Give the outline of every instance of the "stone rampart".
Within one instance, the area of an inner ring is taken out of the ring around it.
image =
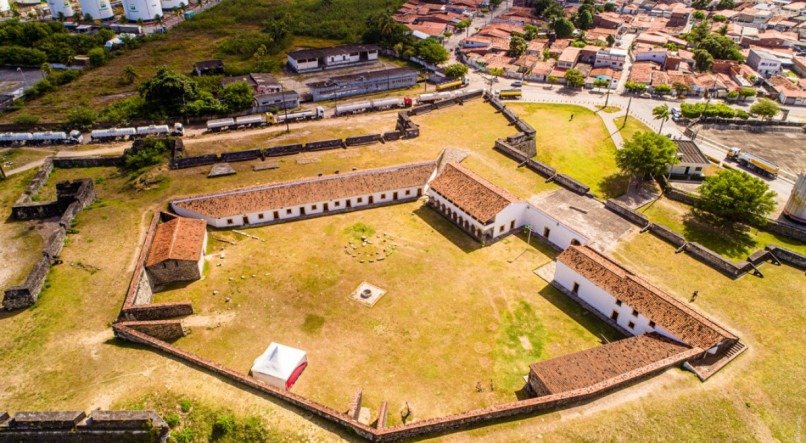
[[[344,142],[346,146],[355,146],[375,143],[379,142],[383,140],[383,134],[372,134],[368,135],[351,137],[345,138]]]
[[[753,269],[749,262],[745,261],[734,263],[724,258],[718,254],[703,246],[695,242],[687,242],[684,250],[695,258],[732,278],[736,278]]]
[[[36,263],[28,275],[25,281],[22,285],[16,286],[9,288],[4,291],[3,307],[7,310],[23,309],[33,305],[37,300],[45,281],[51,266],[51,260],[47,257],[42,257]]]
[[[676,233],[669,228],[663,225],[653,223],[649,225],[649,231],[658,237],[668,242],[674,246],[679,248],[687,243],[686,239],[681,235]]]
[[[554,177],[554,181],[565,188],[575,193],[582,195],[586,195],[590,192],[590,187],[585,185],[578,181],[567,175],[558,173]]]
[[[289,145],[284,145],[272,147],[267,148],[263,150],[265,156],[269,157],[273,157],[289,155],[297,154],[303,151],[304,144],[287,144]],[[314,143],[319,143],[317,142],[311,142]]]
[[[775,245],[768,245],[764,248],[769,251],[777,259],[782,262],[802,270],[806,269],[806,256],[785,248]]]
[[[54,157],[53,162],[55,167],[67,169],[72,168],[107,167],[118,167],[122,165],[123,161],[123,156],[88,156],[86,157]]]
[[[228,162],[247,161],[256,159],[263,158],[263,152],[259,149],[253,149],[251,150],[247,150],[231,152],[226,152],[221,154],[220,157],[222,162]]]
[[[156,338],[168,342],[172,342],[188,334],[187,331],[182,325],[181,320],[170,319],[168,320],[136,321],[126,322],[120,322],[119,324],[130,328]]]
[[[300,152],[311,151],[316,151],[332,149],[337,148],[343,148],[345,145],[345,141],[341,139],[329,139],[331,140],[326,140],[311,142],[300,146]]]
[[[767,231],[785,236],[802,242],[806,242],[806,229],[791,224],[783,223],[777,220],[767,219],[763,226],[760,227]]]
[[[193,314],[193,309],[190,302],[177,302],[173,303],[156,303],[140,305],[133,305],[122,310],[121,313],[124,318],[131,321],[144,321],[169,319],[186,316]]]
[[[650,223],[647,217],[615,200],[610,199],[605,202],[605,208],[621,216],[621,217],[642,228],[647,227]]]
[[[18,441],[75,443],[130,442],[166,442],[170,427],[153,411],[109,411],[95,410],[88,415],[80,411],[19,412],[0,425],[0,441],[7,442]]]

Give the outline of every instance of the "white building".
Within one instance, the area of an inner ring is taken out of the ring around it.
[[[109,0],[80,0],[80,4],[83,16],[89,15],[95,20],[105,20],[113,17],[114,13]]]
[[[619,70],[623,69],[628,53],[626,49],[612,48],[605,48],[607,49],[602,49],[596,52],[593,68],[604,67],[608,67]]]
[[[188,6],[188,0],[161,0],[161,5],[164,10],[169,10],[178,9],[184,6]]]
[[[536,236],[541,236],[546,240],[562,249],[572,244],[587,243],[587,238],[563,224],[543,211],[503,190],[460,165],[449,163],[444,168],[430,184],[427,193],[430,206],[439,212],[471,236],[483,243],[488,243],[528,225]]]
[[[206,195],[173,200],[170,207],[181,216],[205,219],[210,226],[222,228],[259,225],[292,220],[414,200],[422,195],[424,187],[434,173],[436,166],[435,162],[424,162],[323,177],[266,185]]]
[[[125,18],[130,21],[151,21],[156,19],[154,18],[163,16],[163,12],[160,0],[123,0],[124,12]]]
[[[677,154],[678,162],[669,168],[670,178],[697,179],[702,179],[704,169],[711,164],[698,147],[695,142],[687,140],[676,140],[677,148]]]
[[[8,12],[10,9],[10,7],[9,0],[0,0],[0,13]]]
[[[558,256],[553,283],[592,309],[602,317],[608,319],[630,334],[639,335],[654,332],[676,341],[699,348],[712,354],[728,348],[738,341],[737,337],[675,298],[648,283],[611,259],[587,246],[571,246]]]
[[[750,49],[746,62],[746,64],[763,76],[767,78],[782,72],[782,63],[780,59],[773,54],[769,52],[757,49]]]
[[[295,72],[304,72],[345,67],[377,62],[379,54],[379,47],[375,45],[344,45],[335,47],[325,48],[305,49],[291,52],[287,54],[287,63]]]

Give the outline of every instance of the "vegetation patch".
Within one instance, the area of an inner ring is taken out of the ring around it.
[[[530,364],[541,360],[546,334],[545,328],[533,306],[523,300],[519,300],[509,309],[501,310],[500,327],[494,353],[494,371],[500,388],[508,392],[514,392],[523,387],[523,375],[528,372]]]

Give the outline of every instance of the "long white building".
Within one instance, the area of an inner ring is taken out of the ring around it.
[[[736,336],[674,297],[655,287],[609,258],[588,246],[571,246],[558,256],[553,282],[606,318],[615,323],[623,330],[633,335],[641,335],[654,332],[678,342],[705,350],[711,354],[727,349],[739,340]]]
[[[436,168],[436,162],[424,162],[343,174],[273,184],[200,196],[176,199],[171,202],[172,209],[180,216],[205,219],[210,226],[221,228],[260,225],[365,208],[414,200],[421,196],[426,185],[433,175]]]

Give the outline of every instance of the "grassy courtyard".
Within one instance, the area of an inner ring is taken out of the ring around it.
[[[364,389],[365,403],[376,414],[381,401],[389,401],[391,423],[400,422],[399,411],[407,400],[418,420],[515,399],[530,363],[599,345],[600,334],[613,338],[604,326],[589,318],[531,272],[552,259],[549,251],[527,245],[523,238],[512,237],[483,249],[470,238],[420,202],[247,230],[260,241],[229,232],[212,232],[208,270],[205,280],[156,295],[156,301],[191,300],[197,313],[212,323],[179,340],[177,345],[245,372],[272,340],[308,351],[309,365],[293,391],[340,410],[359,387]],[[387,294],[371,309],[347,298],[363,280],[387,290]],[[355,258],[345,252],[350,244],[357,245]],[[361,236],[366,236],[372,244],[361,246]],[[379,254],[385,257],[382,261],[368,262]]]
[[[733,260],[745,260],[747,256],[769,244],[776,244],[806,255],[806,244],[789,238],[754,228],[744,231],[716,226],[690,213],[691,207],[682,203],[665,198],[661,198],[640,208],[639,211],[645,215],[653,222],[664,225],[683,235],[687,240],[697,242],[722,255]]]
[[[614,122],[619,129],[619,132],[625,141],[631,139],[636,132],[654,132],[653,130],[637,118],[627,116],[625,117],[621,117],[614,119]]]
[[[615,162],[615,154],[616,148],[600,116],[596,113],[584,107],[573,105],[511,103],[507,106],[536,129],[537,159],[576,179],[589,186],[594,194],[601,197],[615,197],[625,193],[628,180],[621,176]]]

